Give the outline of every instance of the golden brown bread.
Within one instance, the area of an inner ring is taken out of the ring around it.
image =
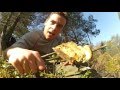
[[[90,45],[86,45],[82,47],[83,46],[79,46],[75,43],[71,41],[72,42],[63,43],[55,47],[53,47],[53,49],[58,55],[59,56],[64,60],[74,60],[78,62],[84,62],[82,63],[86,62],[91,59],[92,55],[92,52],[89,46]]]

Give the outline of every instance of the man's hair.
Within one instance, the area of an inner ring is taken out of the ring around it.
[[[53,14],[57,14],[65,18],[67,22],[68,20],[68,16],[67,12],[51,12],[51,13],[48,17],[47,19],[49,19],[49,17]]]

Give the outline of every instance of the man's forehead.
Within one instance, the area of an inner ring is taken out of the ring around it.
[[[56,17],[57,15],[57,17],[65,19],[62,15],[55,13],[53,14],[51,14],[50,17]]]
[[[52,21],[56,21],[60,23],[66,22],[66,19],[58,14],[52,14],[49,19],[50,21],[54,20]]]

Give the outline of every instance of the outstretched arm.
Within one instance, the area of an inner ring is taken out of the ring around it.
[[[45,70],[46,66],[45,68],[45,64],[39,53],[40,52],[30,50],[17,47],[16,48],[8,49],[6,54],[8,58],[8,62],[12,64],[20,73],[21,74],[32,72],[35,73],[38,71],[36,70]]]

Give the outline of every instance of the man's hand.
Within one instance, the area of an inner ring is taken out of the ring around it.
[[[19,48],[12,48],[14,49],[9,49],[7,52],[7,56],[9,57],[9,61],[8,62],[12,64],[20,73],[21,74],[32,72],[35,73],[38,71],[36,70],[45,70],[46,69],[45,64],[40,55],[39,52],[25,49]]]

